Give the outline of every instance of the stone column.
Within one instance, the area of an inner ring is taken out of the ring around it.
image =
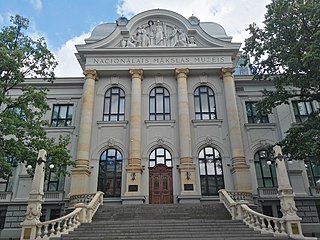
[[[28,204],[26,214],[25,220],[21,223],[22,229],[20,240],[29,240],[36,239],[37,230],[36,227],[39,222],[40,224],[40,218],[41,214],[42,204],[44,201],[44,192],[43,192],[45,172],[45,166],[47,154],[46,150],[41,149],[38,154],[37,163],[35,169],[35,173],[33,178],[31,190],[29,194]]]
[[[281,211],[283,214],[283,218],[285,221],[287,231],[290,237],[294,239],[303,239],[303,236],[301,226],[301,218],[297,214],[297,209],[295,205],[293,189],[292,189],[285,164],[283,154],[280,146],[276,145],[273,148],[275,154],[278,186],[278,196],[277,196],[280,200]]]
[[[189,112],[188,92],[187,87],[187,80],[189,69],[185,68],[186,69],[175,69],[175,72],[178,85],[178,106],[179,116],[178,120],[179,124],[179,130],[180,152],[180,165],[179,165],[181,185],[181,195],[195,195],[195,165],[193,164],[191,144],[191,133],[190,122],[191,120]]]
[[[71,178],[70,195],[88,193],[88,183],[90,171],[89,170],[89,158],[92,127],[93,114],[95,91],[95,82],[98,78],[97,72],[94,70],[86,70],[82,73],[85,75],[85,81],[83,90],[82,103],[82,107],[80,121],[79,134],[77,150],[77,154],[76,165],[71,171]]]
[[[125,196],[131,197],[135,197],[141,196],[141,176],[142,172],[141,161],[141,83],[143,76],[143,69],[130,69],[129,72],[131,76],[132,80],[130,119],[129,126],[130,124],[130,132],[129,153],[128,164],[126,167],[127,174],[126,183],[126,191]],[[128,198],[128,201],[131,201],[131,203],[135,203],[140,202],[137,197],[134,201],[133,198]]]
[[[229,129],[229,137],[231,145],[232,168],[231,170],[233,177],[234,186],[236,191],[252,191],[251,183],[251,179],[250,175],[249,168],[245,160],[244,150],[241,132],[238,108],[237,107],[235,87],[234,78],[233,76],[234,68],[221,68],[222,76],[224,84],[224,90],[226,106],[226,110]]]

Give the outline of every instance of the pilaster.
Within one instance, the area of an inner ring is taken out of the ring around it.
[[[236,191],[252,191],[249,168],[247,164],[245,159],[243,143],[241,133],[239,114],[237,106],[235,86],[233,74],[234,72],[234,68],[222,68],[221,73],[224,84],[225,97],[227,116],[228,124],[229,128],[229,132],[231,147],[232,167],[231,171],[233,176],[233,180]]]
[[[141,82],[143,78],[143,69],[130,69],[129,74],[131,75],[132,81],[130,119],[130,132],[129,153],[128,164],[126,167],[126,189],[124,201],[124,204],[133,203],[137,203],[137,199],[137,197],[141,196],[141,177],[142,173],[141,160]],[[140,204],[143,201],[138,201]]]
[[[99,79],[96,70],[86,70],[82,73],[85,75],[85,81],[83,90],[82,103],[82,108],[80,120],[79,134],[77,150],[77,155],[76,164],[75,168],[71,170],[71,178],[70,195],[79,194],[88,192],[88,182],[90,173],[89,168],[89,160],[90,146],[92,130],[93,110],[94,106],[95,88],[95,81]]]
[[[182,69],[175,69],[175,72],[178,85],[178,103],[179,119],[178,117],[179,125],[179,129],[180,151],[180,162],[179,169],[180,173],[181,191],[181,195],[190,195],[190,197],[195,195],[195,165],[193,164],[191,144],[191,131],[189,107],[188,97],[187,80],[189,72],[189,68],[184,68]]]

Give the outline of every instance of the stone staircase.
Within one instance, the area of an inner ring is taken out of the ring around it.
[[[285,238],[275,238],[271,235],[261,234],[250,229],[240,221],[232,221],[230,215],[222,204],[218,203],[205,203],[207,204],[144,205],[105,205],[100,207],[95,215],[91,224],[83,224],[74,231],[67,235],[63,235],[60,239],[67,240],[71,239],[84,240],[94,239],[97,240],[137,239],[160,240],[192,240],[190,239],[205,240],[230,240],[287,239]],[[50,238],[54,240],[59,238]]]

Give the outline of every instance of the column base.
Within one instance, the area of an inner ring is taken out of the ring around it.
[[[194,196],[196,195],[195,186],[195,165],[193,164],[181,164],[179,168],[180,175],[181,189],[181,194],[179,195],[190,196]]]
[[[88,168],[75,168],[71,170],[71,180],[70,191],[69,195],[71,196],[72,195],[88,193],[88,184],[90,172]],[[96,190],[95,190],[92,192],[96,192]]]
[[[126,169],[126,191],[124,195],[127,197],[135,197],[143,195],[141,193],[142,186],[141,185],[141,177],[143,169],[142,169],[140,165],[136,165],[138,166],[127,166]]]
[[[249,169],[250,167],[245,162],[241,162],[239,163],[233,163],[233,167],[231,169],[231,173],[232,173],[235,191],[253,192],[252,191],[251,178]]]

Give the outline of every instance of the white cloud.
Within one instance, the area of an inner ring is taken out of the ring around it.
[[[29,1],[33,6],[36,10],[40,11],[42,8],[42,0],[29,0]]]
[[[55,57],[59,64],[56,68],[55,71],[56,77],[77,77],[82,76],[82,70],[78,61],[76,58],[75,53],[77,52],[75,46],[76,44],[80,44],[84,43],[84,39],[89,37],[91,33],[85,33],[81,35],[73,38],[67,41],[58,51],[54,52]]]
[[[256,22],[259,26],[264,19],[265,7],[272,0],[230,0],[226,1],[216,0],[163,0],[159,1],[141,0],[122,0],[120,4],[117,7],[117,13],[130,18],[134,15],[147,10],[160,8],[163,9],[167,9],[178,13],[187,18],[193,14],[203,22],[207,21],[216,22],[222,25],[226,30],[228,35],[232,36],[234,42],[242,42],[250,35],[245,30],[251,22]],[[82,70],[74,54],[76,52],[75,45],[77,44],[84,43],[84,39],[89,37],[90,33],[86,33],[68,40],[59,50],[54,53],[59,64],[55,71],[57,77],[77,77],[82,76]],[[29,0],[35,2],[41,0]]]
[[[4,22],[4,18],[0,13],[0,23]]]
[[[245,32],[245,29],[253,22],[259,24],[264,20],[265,6],[272,1],[270,0],[230,0],[226,1],[216,0],[165,0],[158,1],[141,0],[123,0],[117,7],[117,11],[119,15],[123,15],[129,17],[129,18],[138,13],[151,9],[166,9],[174,11],[182,15],[187,18],[191,16],[192,14],[197,17],[203,22],[209,21],[221,24],[226,30],[227,34],[234,37],[233,41],[242,42],[248,36]]]

